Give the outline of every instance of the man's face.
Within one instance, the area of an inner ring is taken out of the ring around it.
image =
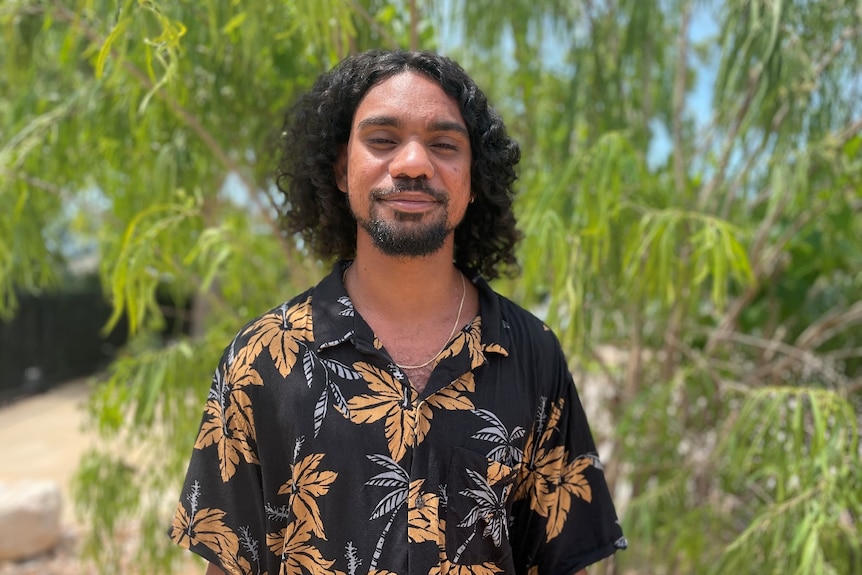
[[[351,210],[359,225],[358,233],[368,235],[376,247],[388,255],[414,257],[435,253],[452,240],[452,232],[464,216],[471,195],[470,184],[471,152],[468,133],[457,103],[443,91],[439,85],[422,74],[404,72],[386,79],[370,89],[360,103],[354,115],[349,141],[336,162],[336,178],[339,189],[347,193]]]

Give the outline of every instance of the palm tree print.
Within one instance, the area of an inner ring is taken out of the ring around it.
[[[546,426],[543,425],[544,417],[544,397],[537,425],[526,444],[524,452],[524,464],[518,478],[518,487],[515,494],[516,499],[530,498],[530,507],[547,520],[546,529],[547,540],[549,541],[560,534],[570,511],[573,498],[578,498],[590,503],[592,499],[592,489],[582,471],[594,463],[594,458],[590,455],[580,456],[571,461],[569,452],[561,445],[554,445],[554,434],[559,432],[558,426],[565,403],[563,399],[551,405],[551,412]]]
[[[225,568],[232,573],[250,573],[250,565],[247,560],[239,556],[239,538],[223,521],[226,514],[223,510],[212,508],[197,508],[200,494],[200,484],[195,481],[187,498],[192,512],[188,512],[180,500],[172,522],[170,535],[171,539],[181,546],[185,548],[201,544],[210,549],[225,561]]]
[[[548,541],[560,534],[571,507],[573,498],[579,498],[589,503],[592,499],[592,492],[591,487],[583,474],[584,470],[593,463],[592,457],[580,457],[566,465],[559,474],[550,477],[540,476],[539,500],[546,511],[542,514],[548,518],[547,529],[547,537]]]
[[[291,478],[277,490],[279,495],[289,494],[289,506],[291,511],[296,519],[305,522],[315,535],[322,539],[326,539],[319,508],[316,499],[327,494],[331,486],[338,476],[337,472],[317,470],[325,455],[319,453],[311,454],[296,462],[296,455],[302,442],[302,437],[297,442],[293,464],[291,464]]]
[[[327,560],[317,548],[311,544],[312,530],[302,520],[296,519],[278,533],[267,534],[267,545],[273,553],[282,555],[282,561],[279,575],[346,575],[342,571],[332,570],[336,560]]]
[[[438,533],[437,540],[440,562],[429,570],[429,575],[494,575],[504,571],[491,561],[487,561],[480,564],[458,564],[454,563],[448,559],[445,547],[446,533],[446,522],[444,517],[440,517],[438,521]],[[449,506],[446,500],[446,486],[441,484],[439,500],[442,508]]]
[[[345,408],[347,417],[355,423],[366,424],[385,419],[385,431],[391,456],[396,461],[401,461],[408,448],[421,444],[430,429],[435,409],[455,411],[473,409],[474,405],[467,395],[475,391],[475,380],[472,372],[468,372],[424,400],[414,409],[417,398],[417,394],[413,388],[403,383],[390,373],[363,362],[357,362],[353,367],[360,376],[368,382],[368,389],[373,393],[359,395],[348,400]]]
[[[368,454],[367,458],[387,469],[368,480],[365,485],[391,488],[389,492],[379,501],[369,520],[374,520],[388,514],[390,517],[378,541],[369,568],[370,572],[374,570],[380,557],[386,537],[398,511],[407,500],[410,492],[410,481],[409,474],[393,459],[384,455]]]
[[[550,455],[541,447],[551,438],[551,434],[556,426],[561,415],[561,406],[556,404],[552,405],[550,417],[547,413],[547,398],[541,396],[536,416],[536,422],[532,431],[525,444],[523,459],[524,464],[521,468],[517,482],[518,486],[515,493],[515,500],[527,498],[535,491],[535,473],[540,461],[546,461]]]
[[[517,425],[510,434],[505,426],[495,414],[485,409],[471,411],[491,425],[476,432],[471,438],[498,444],[488,452],[487,458],[504,464],[513,467],[521,462],[524,456],[523,451],[513,443],[525,436],[525,429]]]
[[[276,312],[265,315],[248,327],[242,335],[252,334],[247,344],[234,356],[233,347],[238,341],[233,342],[226,366],[217,370],[205,409],[206,418],[201,427],[195,445],[195,449],[204,449],[212,445],[217,445],[222,480],[226,482],[233,476],[241,458],[251,465],[259,462],[251,444],[257,440],[252,405],[245,388],[252,385],[263,386],[262,376],[252,365],[264,349],[268,349],[271,360],[282,376],[286,376],[295,365],[300,342],[313,342],[313,333],[310,322],[311,302],[310,298],[293,307],[281,306]]]
[[[483,346],[481,342],[481,317],[477,316],[468,327],[458,333],[447,350],[437,360],[441,361],[445,358],[458,356],[462,351],[464,347],[468,348],[471,360],[471,369],[475,369],[485,363],[485,352],[495,352],[507,357],[508,353],[504,348],[497,344],[491,344]]]
[[[429,541],[437,541],[439,533],[439,509],[440,499],[438,495],[422,491],[425,479],[418,479],[411,482],[408,497],[408,541],[412,543],[419,543]]]
[[[338,385],[334,382],[331,373],[343,380],[352,381],[361,379],[361,375],[342,363],[335,360],[317,357],[315,353],[309,350],[305,357],[304,366],[308,383],[310,388],[314,379],[313,374],[315,362],[319,362],[324,368],[324,381],[323,390],[315,406],[314,413],[314,437],[318,436],[324,420],[327,414],[331,394],[335,409],[345,417],[350,419],[350,410],[347,402]]]
[[[445,387],[436,392],[421,402],[418,411],[418,417],[416,425],[416,435],[415,444],[418,445],[422,443],[431,427],[431,422],[434,413],[433,408],[450,411],[465,410],[472,410],[474,405],[467,395],[475,391],[475,379],[472,371],[466,373]]]
[[[461,490],[459,494],[469,497],[476,503],[464,519],[459,523],[458,527],[473,527],[473,532],[456,552],[452,560],[456,564],[477,532],[480,520],[485,524],[483,537],[490,537],[496,547],[501,547],[504,535],[508,540],[508,521],[505,505],[512,484],[505,484],[499,497],[492,486],[512,474],[503,472],[499,465],[491,467],[491,482],[471,468],[465,470],[475,484],[477,488]]]
[[[324,454],[311,454],[299,460],[304,437],[299,437],[295,443],[291,466],[291,478],[278,489],[278,495],[289,495],[287,510],[282,508],[276,509],[267,505],[268,516],[286,519],[292,515],[294,519],[278,532],[267,534],[267,545],[272,552],[282,557],[280,575],[300,575],[305,572],[314,575],[344,574],[330,569],[336,561],[326,560],[321,553],[311,542],[311,535],[326,540],[325,531],[316,499],[326,495],[337,478],[338,474],[332,471],[318,470]]]
[[[314,341],[311,317],[311,297],[292,307],[283,304],[274,312],[264,315],[247,328],[242,335],[252,334],[247,343],[237,355],[236,360],[240,365],[251,365],[264,349],[268,350],[273,363],[283,377],[287,377],[296,363],[300,342],[310,343]]]
[[[241,458],[250,464],[257,464],[258,460],[251,443],[256,441],[256,435],[253,412],[250,399],[245,390],[248,385],[263,385],[260,374],[252,368],[234,370],[228,367],[230,379],[224,378],[221,369],[216,371],[214,384],[210,390],[205,409],[205,419],[202,423],[194,448],[201,450],[215,444],[217,448],[222,481],[227,482],[234,474]]]

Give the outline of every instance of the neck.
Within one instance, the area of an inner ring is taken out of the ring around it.
[[[376,250],[362,249],[359,242],[356,260],[345,272],[345,286],[357,312],[363,317],[384,346],[395,363],[405,369],[414,388],[421,392],[428,381],[436,360],[456,330],[472,320],[478,312],[478,293],[474,287],[453,264],[453,251],[451,240],[443,251],[421,258],[391,258]]]
[[[359,308],[370,309],[393,320],[411,319],[415,320],[424,316],[432,317],[451,306],[453,294],[460,296],[461,292],[460,271],[453,265],[453,251],[450,244],[434,254],[413,258],[388,256],[375,249],[369,250],[357,249],[357,256],[345,275],[346,286],[355,305]]]

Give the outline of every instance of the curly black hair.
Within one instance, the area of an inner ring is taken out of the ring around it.
[[[275,176],[276,184],[285,197],[282,225],[288,233],[299,234],[309,249],[324,259],[353,257],[355,253],[357,225],[348,205],[347,196],[337,188],[334,167],[340,148],[348,142],[353,116],[365,94],[383,80],[406,71],[421,73],[440,85],[458,104],[469,134],[472,155],[471,186],[475,201],[470,204],[463,220],[455,230],[455,264],[478,272],[488,279],[518,273],[515,248],[520,238],[513,211],[515,168],[520,159],[520,146],[508,135],[501,117],[489,106],[486,96],[455,61],[434,53],[397,50],[371,50],[348,57],[330,71],[320,76],[312,88],[287,111],[279,144],[280,158]]]

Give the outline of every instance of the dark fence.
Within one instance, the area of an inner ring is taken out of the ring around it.
[[[127,326],[122,320],[111,333],[106,335],[102,332],[112,311],[97,285],[69,291],[37,295],[20,295],[20,306],[11,320],[0,323],[0,405],[22,395],[40,392],[70,379],[90,375],[104,368],[126,340]]]

